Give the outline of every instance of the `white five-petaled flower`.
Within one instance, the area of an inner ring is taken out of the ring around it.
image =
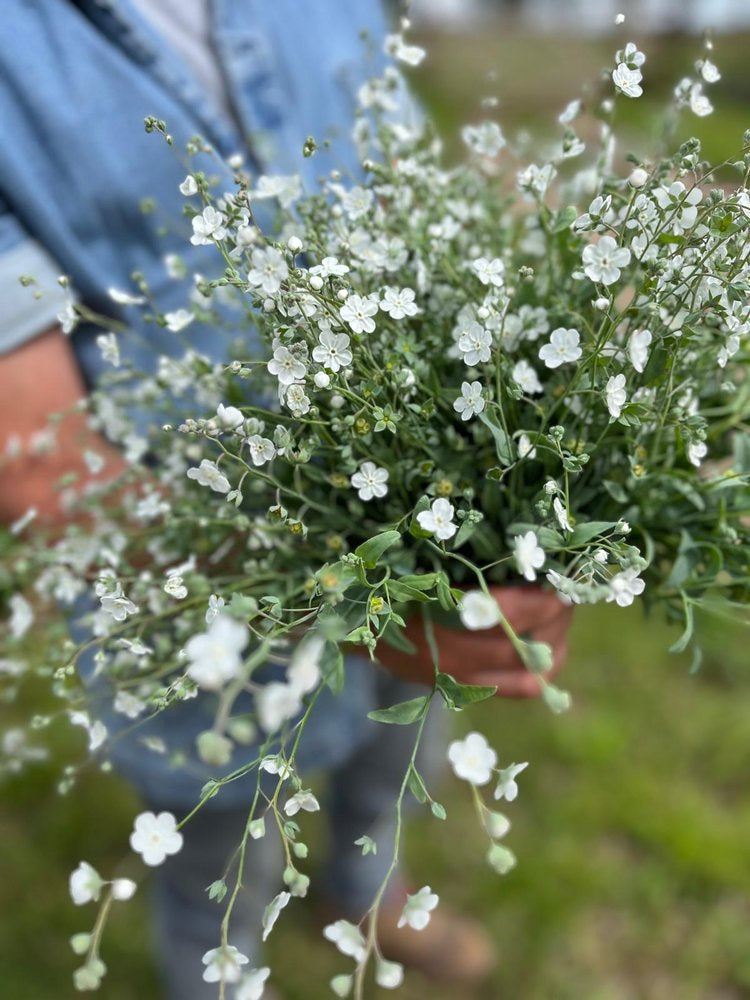
[[[388,989],[396,989],[402,985],[404,977],[404,971],[403,967],[400,963],[382,959],[378,959],[376,963],[375,978],[377,984],[382,987]]]
[[[612,236],[602,236],[596,244],[590,244],[585,247],[582,254],[582,259],[585,273],[592,281],[606,285],[611,285],[619,279],[621,273],[621,269],[629,264],[631,257],[631,251],[625,247],[620,247]]]
[[[121,362],[118,342],[116,334],[112,332],[107,333],[96,336],[96,343],[101,353],[103,359],[114,367],[119,367]]]
[[[323,934],[326,939],[334,943],[340,952],[345,955],[350,956],[357,962],[361,961],[365,954],[366,944],[362,931],[354,924],[344,919],[340,919],[324,928]]]
[[[554,369],[565,363],[573,362],[579,359],[583,352],[579,345],[580,335],[576,329],[557,328],[551,333],[549,342],[540,348],[538,355],[548,368]]]
[[[209,245],[214,241],[223,240],[227,234],[225,226],[226,219],[223,213],[211,206],[207,206],[202,213],[195,215],[192,220],[193,234],[189,241],[194,245]]]
[[[470,323],[458,340],[458,349],[462,353],[464,363],[469,366],[473,366],[480,362],[488,362],[491,354],[492,334],[475,321]]]
[[[164,319],[168,330],[176,333],[187,327],[195,318],[194,314],[186,309],[182,308],[175,311],[164,314]]]
[[[241,411],[237,407],[231,406],[226,406],[222,403],[218,404],[216,413],[218,421],[222,428],[229,430],[234,430],[240,427],[244,421],[244,417]]]
[[[569,517],[568,510],[559,497],[554,497],[552,504],[555,515],[559,525],[564,532],[572,532],[573,528],[570,522]]]
[[[262,1000],[265,988],[265,984],[270,974],[270,967],[260,967],[262,968],[252,969],[248,972],[244,973],[235,991],[235,1000]]]
[[[288,276],[288,267],[284,256],[280,250],[274,247],[259,247],[252,250],[251,259],[252,266],[248,274],[248,281],[253,287],[260,288],[266,295],[273,295],[279,291],[282,283]]]
[[[526,360],[521,360],[516,363],[513,368],[511,374],[512,380],[521,388],[523,392],[529,395],[539,394],[543,391],[543,387],[534,368]]]
[[[438,895],[431,892],[430,886],[425,886],[416,893],[407,896],[407,901],[397,924],[398,928],[408,925],[417,931],[425,928],[431,919],[431,911],[435,909],[439,901]]]
[[[414,290],[408,287],[402,288],[389,287],[385,288],[380,304],[380,309],[390,315],[392,319],[400,319],[406,316],[415,316],[419,310],[416,304]]]
[[[228,681],[238,676],[242,663],[241,655],[249,640],[249,633],[246,626],[225,614],[217,614],[207,627],[206,631],[190,638],[184,648],[189,662],[186,673],[200,687],[206,690],[218,690]]]
[[[188,197],[195,195],[198,190],[197,182],[192,174],[188,174],[180,184],[178,189],[183,196]]]
[[[505,267],[503,261],[498,258],[489,259],[482,257],[475,259],[472,263],[472,267],[480,281],[484,284],[499,287],[503,285],[504,281]]]
[[[229,945],[224,947],[215,948],[208,951],[203,955],[202,962],[206,967],[203,972],[203,980],[209,983],[216,982],[235,983],[240,980],[242,973],[242,966],[249,963],[249,958],[239,951],[235,946]]]
[[[291,894],[284,891],[277,895],[265,909],[262,920],[262,925],[263,929],[262,940],[265,942],[270,934],[276,922],[281,911],[289,902],[291,898]]]
[[[651,332],[647,329],[635,330],[628,340],[627,350],[629,357],[633,366],[637,372],[642,373],[648,360],[649,353],[648,349],[653,339]]]
[[[696,467],[700,467],[708,452],[708,447],[704,441],[698,441],[689,445],[687,449],[688,460]]]
[[[183,836],[177,829],[175,816],[171,813],[164,811],[157,815],[147,810],[136,817],[129,842],[132,849],[141,856],[146,865],[154,867],[163,863],[167,856],[178,853],[182,848]]]
[[[479,381],[469,382],[463,381],[461,387],[461,395],[453,403],[453,407],[460,415],[462,420],[467,421],[474,415],[483,411],[485,407],[485,401],[482,396],[482,386]]]
[[[696,83],[692,85],[689,94],[689,105],[692,112],[699,117],[704,117],[710,115],[714,110],[713,106],[703,90],[702,84]]]
[[[279,346],[274,351],[273,358],[267,363],[267,369],[271,375],[275,375],[281,385],[289,385],[304,378],[307,370],[305,364],[285,346]]]
[[[472,151],[481,156],[494,157],[505,147],[506,141],[499,125],[495,122],[486,121],[476,125],[467,125],[462,128],[461,138]]]
[[[608,379],[605,389],[607,407],[612,418],[615,419],[619,418],[627,399],[627,393],[625,387],[626,380],[625,375],[621,373]]]
[[[295,815],[301,810],[309,812],[315,812],[320,810],[320,805],[314,794],[310,790],[304,789],[296,793],[285,802],[284,809],[286,815],[290,817]]]
[[[310,400],[306,393],[302,382],[295,382],[285,387],[281,396],[293,415],[299,417],[310,411]]]
[[[220,493],[228,493],[231,487],[229,481],[220,471],[215,463],[208,459],[203,459],[198,467],[192,467],[187,470],[187,477],[196,481],[201,485],[210,487],[214,491]]]
[[[642,78],[642,72],[638,69],[631,69],[626,63],[620,63],[612,73],[612,79],[617,89],[626,96],[632,98],[636,98],[642,95],[643,91],[640,85]]]
[[[358,471],[351,476],[350,483],[358,491],[358,495],[361,500],[368,501],[374,498],[384,497],[388,491],[387,483],[389,476],[388,470],[377,466],[372,462],[366,461],[360,467]]]
[[[632,604],[636,596],[640,595],[645,590],[645,582],[639,577],[637,569],[627,569],[612,577],[609,582],[610,590],[608,601],[614,601],[621,607],[626,607]]]
[[[462,597],[458,608],[460,619],[465,628],[472,630],[478,630],[491,628],[499,624],[502,619],[502,613],[496,600],[482,591],[477,590],[467,592]]]
[[[462,740],[453,741],[448,747],[448,759],[456,776],[477,786],[486,785],[491,779],[493,770],[497,762],[497,755],[494,749],[490,747],[485,737],[477,732],[471,732]]]
[[[330,331],[324,331],[320,336],[318,345],[312,350],[312,356],[314,360],[334,372],[338,372],[343,367],[347,367],[352,361],[353,356],[350,350],[350,338],[345,334],[341,333],[337,334]]]
[[[273,459],[277,453],[274,443],[269,439],[257,434],[249,436],[247,440],[247,445],[253,465],[259,466]]]
[[[500,800],[504,799],[509,802],[515,800],[518,794],[518,786],[515,780],[516,776],[528,767],[528,762],[524,762],[519,764],[513,763],[508,767],[500,770],[498,783],[495,789],[494,796],[495,800]]]
[[[453,522],[454,508],[446,498],[438,498],[432,502],[431,508],[417,514],[417,521],[422,529],[431,533],[439,540],[446,540],[452,537],[457,531],[457,525]]]
[[[372,333],[375,329],[375,321],[371,318],[378,312],[378,303],[370,297],[364,298],[353,293],[346,300],[340,311],[340,317],[351,329],[355,333]]]
[[[69,878],[69,889],[72,900],[75,905],[83,905],[92,901],[98,901],[104,882],[95,869],[85,861],[81,861],[79,865],[71,874]]]
[[[545,559],[544,549],[539,544],[538,537],[532,529],[514,538],[514,555],[518,571],[529,581],[536,580],[536,570],[543,566]]]
[[[137,606],[126,597],[122,589],[121,583],[117,581],[114,591],[108,593],[105,588],[100,589],[97,585],[97,593],[100,598],[101,607],[106,612],[117,622],[124,622],[129,615],[136,614],[139,610]]]
[[[334,256],[328,256],[323,258],[320,264],[310,267],[309,273],[323,278],[334,276],[342,276],[348,272],[350,268],[345,264],[341,264]]]
[[[302,707],[302,696],[299,690],[290,684],[278,681],[274,681],[261,685],[255,696],[255,702],[258,721],[262,729],[269,734],[278,731],[285,722],[295,717],[300,711]]]

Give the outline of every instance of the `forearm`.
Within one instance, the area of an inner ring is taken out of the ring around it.
[[[88,428],[85,413],[70,413],[56,428],[54,447],[48,450],[30,447],[41,432],[49,428],[48,415],[72,410],[85,395],[85,388],[70,343],[58,328],[54,328],[0,358],[0,518],[1,523],[10,523],[32,508],[36,509],[38,517],[49,523],[60,523],[64,517],[55,485],[64,474],[72,472],[90,478],[83,456],[85,448],[95,449],[105,459],[106,465],[102,473],[111,475],[123,466],[119,453]],[[9,453],[8,446],[15,438],[20,444],[19,454]]]

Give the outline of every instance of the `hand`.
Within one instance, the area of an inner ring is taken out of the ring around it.
[[[438,649],[440,670],[451,675],[461,683],[496,686],[498,696],[520,698],[539,696],[540,682],[523,664],[500,626],[484,630],[473,631],[449,628],[435,623],[434,634]],[[547,642],[553,649],[553,669],[544,676],[551,677],[561,668],[567,653],[567,637],[573,609],[563,604],[553,592],[537,586],[490,587],[505,617],[519,636]],[[425,634],[422,616],[417,614],[406,624],[405,635],[416,647],[415,654],[407,654],[382,642],[377,646],[377,655],[380,662],[399,677],[432,685],[435,671]]]

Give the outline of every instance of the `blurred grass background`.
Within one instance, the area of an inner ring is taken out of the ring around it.
[[[690,677],[684,660],[665,653],[675,634],[637,609],[606,607],[578,611],[565,683],[575,697],[571,713],[555,718],[539,704],[500,702],[481,705],[457,719],[458,729],[479,728],[491,738],[503,762],[529,760],[518,801],[507,809],[514,823],[507,841],[519,857],[519,866],[504,879],[493,875],[482,862],[486,843],[478,831],[467,788],[448,779],[438,795],[448,808],[447,824],[418,813],[409,830],[407,849],[416,885],[430,883],[448,904],[481,916],[497,943],[498,967],[491,981],[478,990],[436,989],[414,974],[400,994],[406,999],[551,1000],[741,1000],[750,996],[750,807],[747,790],[750,737],[748,634],[720,622],[701,622],[708,655],[700,674]],[[72,996],[70,934],[89,928],[93,912],[73,907],[67,895],[67,876],[82,858],[109,874],[122,862],[137,802],[127,786],[111,775],[91,772],[69,798],[60,799],[54,790],[62,765],[83,755],[83,734],[62,725],[51,728],[52,761],[9,781],[0,801],[0,996],[15,1000],[58,1000]],[[625,41],[537,36],[486,30],[479,35],[429,35],[429,58],[415,83],[449,139],[465,120],[478,120],[480,96],[499,95],[498,117],[508,134],[523,128],[538,136],[549,134],[549,122],[611,58],[611,52]],[[271,940],[271,963],[288,1000],[322,1000],[331,996],[327,979],[347,965],[323,939],[305,902],[289,907]],[[111,1000],[160,997],[150,944],[146,886],[131,904],[116,908],[105,938],[104,957],[110,971],[101,995]],[[715,56],[724,78],[711,92],[718,114],[685,127],[701,135],[710,157],[731,156],[750,122],[748,111],[747,35],[717,38]],[[648,52],[644,86],[662,92],[688,71],[701,48],[695,39],[663,36],[650,42],[634,36]],[[656,100],[647,98],[624,106],[636,148],[659,128]],[[25,717],[38,694],[30,690],[18,706],[3,706],[3,727]]]

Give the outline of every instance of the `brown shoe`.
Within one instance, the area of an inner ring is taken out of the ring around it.
[[[407,968],[416,969],[435,982],[471,984],[483,980],[495,966],[496,958],[491,938],[485,928],[473,919],[453,911],[442,903],[432,912],[430,921],[424,929],[418,931],[408,926],[396,927],[405,901],[405,895],[403,900],[396,898],[382,904],[378,917],[378,944],[385,958],[402,963]]]

